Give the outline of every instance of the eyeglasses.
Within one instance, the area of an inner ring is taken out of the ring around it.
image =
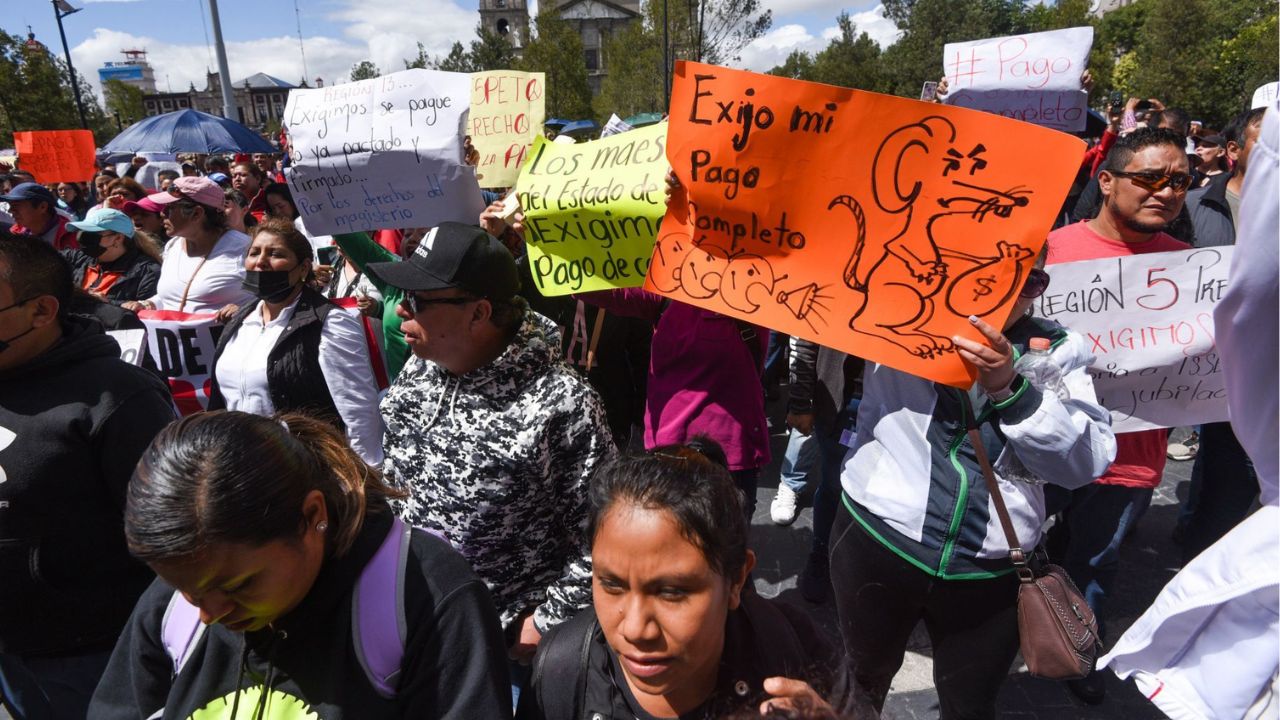
[[[1022,288],[1019,293],[1020,298],[1033,299],[1042,295],[1046,290],[1049,285],[1051,278],[1047,272],[1038,268],[1032,268],[1028,274],[1027,278]]]
[[[1110,171],[1112,175],[1130,179],[1137,185],[1153,193],[1161,191],[1166,187],[1172,187],[1175,193],[1182,193],[1187,191],[1193,182],[1193,176],[1182,173],[1167,174],[1151,172],[1140,172]]]
[[[422,298],[416,293],[410,292],[405,295],[402,303],[408,308],[411,313],[416,314],[421,313],[428,305],[464,305],[479,300],[480,298],[465,296],[434,298]]]

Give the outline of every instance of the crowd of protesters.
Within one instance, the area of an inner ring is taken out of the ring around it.
[[[987,491],[971,483],[991,455],[1016,537],[1066,567],[1112,644],[1121,638],[1108,627],[1123,543],[1144,516],[1169,458],[1194,461],[1192,488],[1175,533],[1191,579],[1208,562],[1241,587],[1271,575],[1236,571],[1222,548],[1276,499],[1276,113],[1250,109],[1217,131],[1156,100],[1133,99],[1110,110],[1005,325],[972,320],[983,342],[956,339],[956,353],[978,373],[967,392],[638,289],[544,298],[531,281],[520,216],[493,202],[474,223],[320,236],[307,232],[276,155],[138,158],[89,182],[48,185],[17,169],[0,182],[0,484],[0,700],[16,720],[55,718],[560,718],[878,717],[918,622],[928,630],[941,718],[990,718],[1019,649],[1018,579]],[[1235,268],[1271,275],[1270,304],[1240,298],[1218,345],[1232,383],[1250,382],[1248,414],[1197,428],[1189,440],[1170,445],[1168,429],[1115,434],[1087,371],[1093,357],[1082,336],[1033,312],[1056,263],[1239,244]],[[178,419],[169,389],[152,368],[127,364],[107,331],[142,327],[136,312],[215,313],[221,327],[209,364],[208,411]],[[1156,675],[1190,707],[1231,707],[1252,718],[1277,702],[1275,645],[1249,646],[1249,670],[1225,685],[1178,655],[1151,670],[1142,659],[1159,651],[1154,619],[1146,637],[1123,644],[1115,672]],[[824,636],[803,608],[759,597],[752,585],[757,488],[777,483],[768,518],[788,526],[811,493],[815,533],[798,585],[809,604],[835,603],[840,637]],[[789,439],[779,478],[763,476],[772,461],[767,406],[786,374]],[[1036,341],[1047,343],[1066,392],[1039,389],[1014,368]],[[1276,635],[1276,616],[1246,609],[1243,591],[1219,597],[1240,636]],[[1103,664],[1067,686],[1086,704],[1104,703]],[[681,182],[668,176],[668,203],[687,203]]]

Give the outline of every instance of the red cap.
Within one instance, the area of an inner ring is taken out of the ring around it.
[[[1048,338],[1036,337],[1030,340],[1029,345],[1030,349],[1034,350],[1047,351],[1051,349],[1052,342]]]

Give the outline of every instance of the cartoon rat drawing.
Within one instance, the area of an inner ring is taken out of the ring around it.
[[[954,350],[951,339],[926,327],[936,311],[935,298],[947,285],[952,271],[946,258],[961,259],[990,267],[994,261],[1021,261],[1025,248],[1006,243],[1010,248],[994,258],[978,258],[948,246],[947,238],[955,238],[958,244],[975,232],[992,232],[980,223],[1008,218],[1016,208],[1027,206],[1030,191],[1017,188],[1003,191],[982,186],[970,177],[987,167],[981,142],[966,153],[958,146],[955,126],[943,116],[929,116],[891,132],[876,151],[871,169],[873,204],[885,217],[870,225],[862,203],[848,194],[837,195],[828,205],[828,211],[842,206],[853,216],[855,228],[854,247],[844,271],[844,283],[855,293],[849,329],[884,339],[921,358],[933,358]],[[919,203],[927,183],[940,209],[921,224],[916,215],[931,212]],[[866,315],[868,295],[876,296],[875,317]],[[987,294],[1004,299],[1007,288],[987,288]],[[991,281],[1009,274],[994,270]],[[957,307],[947,308],[960,315]],[[986,299],[978,306],[988,307]]]

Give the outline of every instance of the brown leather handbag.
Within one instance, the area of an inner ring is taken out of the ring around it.
[[[971,427],[968,432],[1010,549],[1010,556],[1020,581],[1018,596],[1018,619],[1021,653],[1031,675],[1052,680],[1069,680],[1083,678],[1091,672],[1103,647],[1099,634],[1096,617],[1063,568],[1046,562],[1032,567],[1017,538],[1004,501],[978,430]]]

